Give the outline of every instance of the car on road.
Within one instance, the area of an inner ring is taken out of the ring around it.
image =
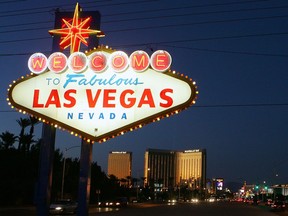
[[[265,205],[270,206],[272,206],[270,205],[274,202],[273,201],[272,199],[267,199],[267,202],[266,200]]]
[[[211,203],[216,201],[218,200],[214,197],[209,197],[211,198],[206,199],[206,201]]]
[[[69,199],[65,200],[59,200],[52,203],[51,203],[49,211],[49,214],[75,214],[77,211],[78,206],[77,202],[73,201]]]
[[[177,203],[177,199],[176,198],[172,198],[167,200],[168,204],[173,204]]]
[[[199,201],[199,199],[197,198],[192,198],[190,202],[193,203],[198,203]]]
[[[128,203],[128,199],[125,197],[119,197],[121,198],[117,198],[113,200],[109,200],[100,202],[98,204],[99,207],[109,207],[114,208],[127,207]]]
[[[286,206],[285,207],[285,202],[283,201],[276,201],[272,203],[271,206],[270,205],[272,211],[284,211]]]
[[[120,201],[119,203],[117,200],[106,200],[108,201],[99,202],[98,205],[100,207],[104,207],[117,208],[121,207]]]

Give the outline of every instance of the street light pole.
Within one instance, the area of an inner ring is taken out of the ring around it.
[[[61,199],[65,198],[64,197],[64,187],[65,177],[66,161],[66,152],[71,149],[74,148],[81,147],[79,146],[71,146],[73,147],[65,148],[65,150],[63,156],[63,164],[62,175],[61,190]]]
[[[63,199],[64,191],[64,187],[65,173],[66,159],[65,154],[64,156],[63,167],[62,172],[62,176],[61,191],[61,199]],[[65,151],[67,149],[66,147]]]

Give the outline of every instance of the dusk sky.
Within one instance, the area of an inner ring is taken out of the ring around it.
[[[195,105],[178,114],[155,123],[149,124],[141,129],[120,136],[101,144],[95,143],[93,147],[93,158],[107,173],[108,151],[131,151],[133,155],[133,177],[143,177],[144,151],[149,148],[174,150],[207,149],[207,178],[221,177],[226,181],[246,182],[249,184],[266,182],[271,183],[288,183],[288,70],[288,0],[177,0],[100,0],[98,1],[78,1],[84,11],[99,11],[101,15],[101,30],[107,35],[98,42],[129,54],[136,50],[144,50],[150,55],[157,50],[167,50],[172,56],[171,69],[184,74],[196,81],[199,91],[199,96]],[[27,64],[29,57],[35,52],[50,53],[52,49],[52,38],[47,31],[54,28],[55,9],[73,12],[77,1],[68,0],[54,1],[19,0],[2,0],[0,4],[0,67],[1,71],[0,110],[0,133],[7,131],[19,135],[20,128],[15,120],[28,117],[13,110],[7,104],[7,88],[12,81],[30,73]],[[56,131],[56,148],[64,149],[74,146],[80,146],[81,140],[64,131]],[[67,157],[79,157],[80,148],[73,148],[66,152]],[[41,137],[42,124],[36,127],[37,138]],[[85,50],[86,46],[82,45],[81,50]]]

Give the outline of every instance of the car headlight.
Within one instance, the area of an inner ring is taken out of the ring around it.
[[[54,209],[58,210],[62,210],[62,207],[57,207]]]

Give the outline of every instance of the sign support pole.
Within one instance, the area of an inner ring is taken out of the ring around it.
[[[37,215],[46,216],[50,215],[49,214],[49,209],[51,194],[52,178],[53,168],[53,164],[54,152],[55,142],[56,128],[46,124],[43,124],[42,131],[42,137],[40,149],[39,168],[39,176],[37,190],[36,203],[36,207]]]
[[[43,122],[42,131],[42,138],[40,146],[39,165],[39,176],[37,188],[36,203],[36,209],[37,215],[45,216],[49,216],[49,207],[51,199],[51,193],[53,173],[53,164],[55,145],[56,132],[56,128],[44,123]],[[58,45],[59,39],[54,37],[52,45],[52,52],[58,51],[59,47]],[[55,28],[59,26],[60,28],[60,17],[56,15],[59,14],[56,12],[55,24]]]
[[[88,216],[89,208],[90,191],[91,179],[91,172],[92,154],[93,144],[82,139],[81,146],[80,168],[79,178],[78,197],[78,210],[77,215],[80,216]]]
[[[79,182],[78,191],[78,210],[77,214],[83,216],[88,216],[89,207],[90,191],[90,184],[91,180],[90,178],[91,174],[92,152],[92,144],[82,139],[81,144],[80,170]],[[94,22],[92,22],[91,29],[100,29],[100,14],[97,10],[92,12],[81,12],[81,15],[86,16],[91,16]],[[73,13],[69,12],[62,12],[56,11],[55,16],[55,29],[61,28],[61,22],[62,18],[69,17],[73,17]],[[95,45],[98,46],[98,38],[94,37],[89,37],[89,44],[88,48],[93,49]],[[59,45],[60,37],[53,37],[53,45],[52,50],[54,51],[59,49]]]

